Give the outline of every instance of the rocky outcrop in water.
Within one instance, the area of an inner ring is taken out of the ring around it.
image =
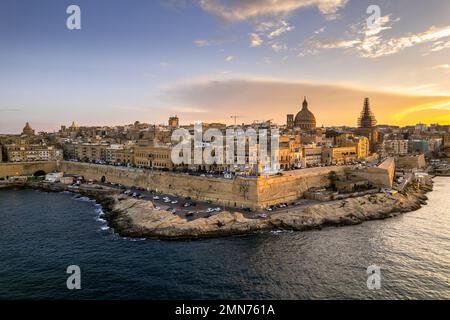
[[[29,187],[51,192],[59,192],[67,190],[96,199],[106,210],[105,217],[108,221],[110,227],[114,228],[116,232],[123,236],[132,237],[145,237],[167,239],[214,237],[255,232],[263,230],[303,230],[318,229],[328,226],[337,226],[358,224],[368,220],[383,219],[395,216],[402,213],[416,210],[426,203],[427,199],[426,193],[432,190],[432,179],[425,178],[420,182],[411,183],[403,192],[392,195],[380,193],[316,204],[305,207],[300,206],[273,213],[268,218],[252,219],[246,218],[241,212],[224,211],[206,218],[199,218],[192,220],[188,220],[170,212],[156,208],[152,201],[133,198],[120,194],[118,189],[101,186],[95,186],[85,185],[75,189],[61,184],[37,183],[28,183],[18,187]]]
[[[222,236],[234,234],[239,234],[271,228],[270,220],[254,219],[248,219],[244,217],[242,213],[225,211],[207,218],[200,218],[189,221],[167,211],[156,209],[151,201],[141,200],[119,196],[109,207],[110,211],[106,216],[112,227],[121,235],[132,237],[184,238],[193,238],[217,236]]]
[[[135,199],[122,196],[117,196],[110,198],[107,208],[109,212],[106,217],[112,227],[121,235],[131,237],[152,237],[170,239],[212,237],[246,233],[264,230],[276,229],[305,230],[321,228],[327,226],[337,226],[358,224],[368,220],[383,219],[407,212],[419,209],[427,200],[425,193],[432,189],[432,183],[430,179],[425,182],[409,186],[403,194],[390,195],[382,193],[368,195],[360,197],[317,204],[306,207],[299,207],[276,213],[265,219],[249,219],[244,217],[242,213],[225,211],[207,218],[200,218],[189,221],[167,211],[157,209],[151,201]]]

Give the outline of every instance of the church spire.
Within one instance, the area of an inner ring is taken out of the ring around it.
[[[370,108],[370,105],[369,98],[365,98],[364,101],[364,106],[360,116],[358,120],[358,124],[360,128],[370,128],[375,126],[376,124],[376,120]]]
[[[304,96],[303,107],[302,109],[307,109],[308,108],[308,104],[306,96]]]

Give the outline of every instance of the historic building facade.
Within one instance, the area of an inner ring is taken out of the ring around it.
[[[308,108],[308,103],[306,97],[305,97],[302,105],[302,109],[299,111],[295,117],[291,114],[287,114],[287,128],[290,129],[315,130],[316,126],[316,120],[314,115]]]

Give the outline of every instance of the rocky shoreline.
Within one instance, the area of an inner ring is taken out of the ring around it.
[[[152,202],[119,196],[115,200],[110,202],[106,216],[109,223],[119,234],[129,237],[145,237],[167,239],[198,238],[224,236],[238,234],[243,234],[265,230],[295,230],[299,231],[315,229],[330,226],[340,226],[357,224],[370,220],[383,219],[395,216],[402,213],[416,210],[426,203],[427,198],[426,193],[432,190],[432,181],[428,180],[424,183],[409,186],[404,194],[388,195],[381,193],[317,204],[306,207],[293,208],[281,213],[275,213],[264,219],[249,219],[244,217],[242,213],[225,211],[208,218],[201,218],[189,221],[166,211],[156,210]]]
[[[339,226],[359,224],[365,221],[388,218],[407,212],[416,210],[426,203],[427,198],[426,193],[432,190],[432,178],[426,178],[419,182],[411,183],[403,192],[392,195],[381,193],[316,204],[305,207],[293,207],[282,212],[276,212],[265,218],[252,219],[244,217],[243,213],[224,211],[206,218],[200,218],[189,221],[168,211],[158,210],[154,205],[152,201],[127,197],[115,189],[106,187],[94,187],[87,186],[76,189],[70,189],[63,185],[39,183],[24,184],[20,187],[25,187],[57,192],[64,191],[70,191],[93,198],[105,209],[105,218],[108,222],[109,227],[113,228],[120,236],[140,238],[177,239],[189,239],[226,236],[249,233],[266,230],[293,230],[302,231],[331,226]]]

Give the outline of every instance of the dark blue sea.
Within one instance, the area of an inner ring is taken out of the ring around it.
[[[450,299],[450,178],[435,178],[434,191],[428,194],[430,203],[417,211],[386,220],[366,222],[360,225],[304,232],[267,232],[222,238],[191,241],[164,241],[137,239],[125,239],[118,236],[98,217],[102,209],[92,201],[76,199],[71,194],[47,193],[31,190],[0,190],[0,299],[353,299]],[[78,265],[81,270],[81,290],[68,290],[66,286],[67,275],[66,270],[69,265]],[[368,290],[366,268],[374,264],[381,268],[381,289]]]

